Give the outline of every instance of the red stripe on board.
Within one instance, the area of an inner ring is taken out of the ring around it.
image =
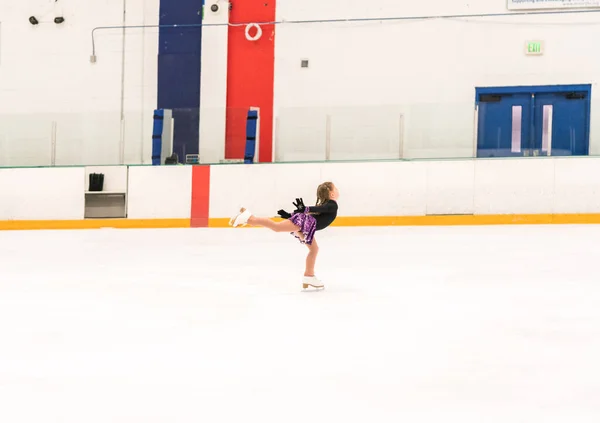
[[[210,166],[193,166],[192,171],[192,190],[191,213],[191,227],[208,227],[209,215],[210,183]]]
[[[260,107],[260,119],[259,162],[272,162],[273,140],[274,63],[275,55],[274,41],[275,37],[275,25],[263,25],[261,39],[254,41],[248,41],[245,36],[246,26],[229,27],[228,34],[227,105],[225,159],[243,159],[245,150],[247,112],[250,107]],[[232,9],[230,13],[230,23],[263,22],[271,22],[275,20],[276,0],[232,0]],[[250,35],[256,34],[252,29]]]

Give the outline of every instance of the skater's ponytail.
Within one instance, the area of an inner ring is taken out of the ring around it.
[[[333,189],[333,183],[331,182],[325,182],[318,186],[317,193],[317,201],[316,205],[319,206],[330,200],[330,193]]]

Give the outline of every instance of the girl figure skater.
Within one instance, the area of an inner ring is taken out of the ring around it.
[[[317,187],[317,201],[316,206],[305,206],[301,198],[294,204],[297,208],[292,215],[281,209],[277,213],[286,220],[275,222],[269,218],[253,216],[249,210],[241,208],[239,213],[230,220],[230,225],[234,227],[249,225],[265,227],[276,232],[289,232],[297,238],[303,244],[307,245],[309,252],[306,259],[306,265],[303,280],[304,290],[310,286],[316,288],[324,288],[324,284],[315,276],[315,264],[318,251],[318,245],[314,237],[316,231],[322,230],[329,226],[337,217],[339,191],[332,182],[325,182]]]

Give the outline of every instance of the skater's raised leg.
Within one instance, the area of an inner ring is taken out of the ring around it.
[[[285,220],[280,222],[276,222],[268,218],[259,217],[253,216],[249,210],[242,208],[239,213],[230,219],[230,225],[235,227],[248,225],[265,227],[276,232],[299,232],[301,228],[289,220]]]
[[[251,216],[248,220],[247,224],[254,226],[259,226],[267,228],[272,230],[276,232],[298,232],[300,228],[289,220],[284,220],[280,222],[275,222],[268,218],[259,217]]]

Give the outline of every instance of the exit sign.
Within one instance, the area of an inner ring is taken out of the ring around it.
[[[526,55],[542,55],[543,53],[543,42],[539,41],[530,41],[526,43]]]

